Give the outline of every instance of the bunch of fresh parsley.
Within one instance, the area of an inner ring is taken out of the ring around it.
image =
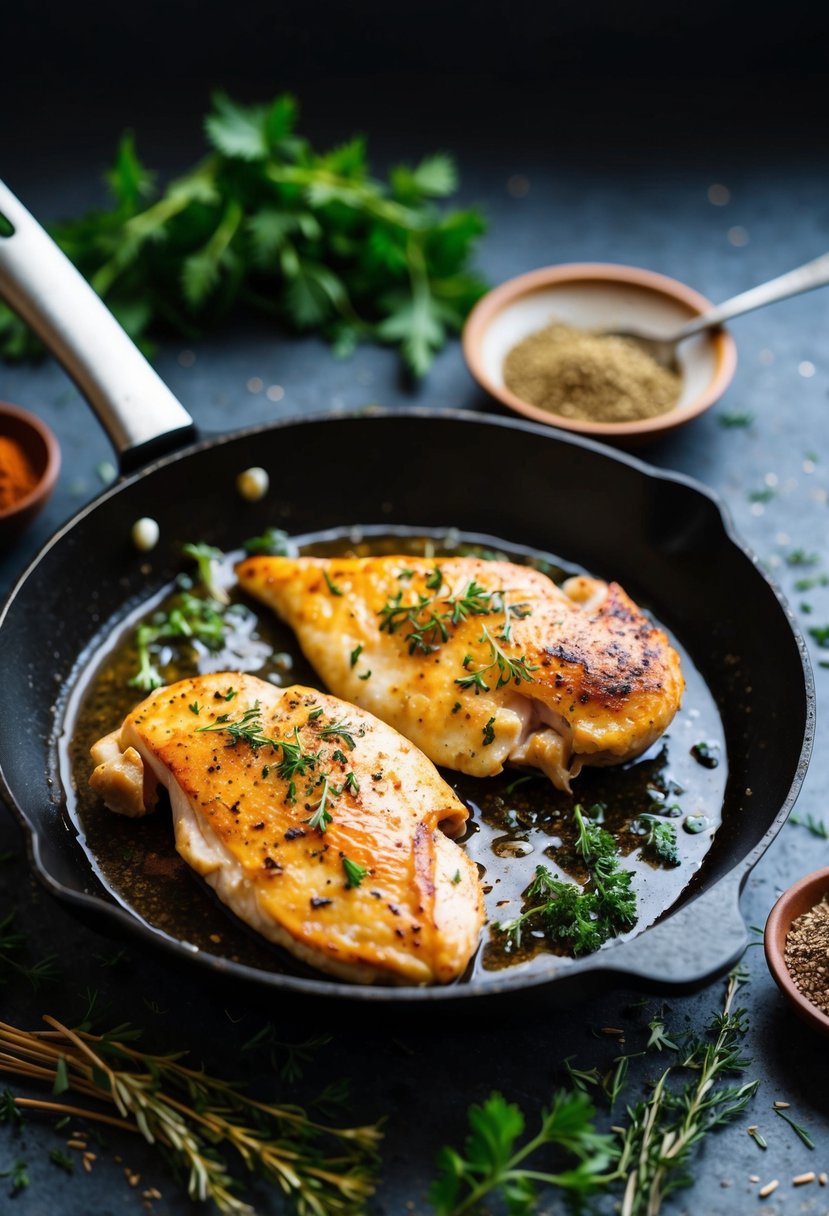
[[[371,177],[362,136],[324,153],[296,132],[297,104],[286,94],[266,105],[242,106],[218,94],[204,123],[211,153],[160,193],[138,158],[131,135],[123,136],[108,178],[113,206],[51,229],[54,236],[134,339],[146,346],[149,336],[167,329],[192,340],[240,307],[259,311],[299,331],[320,330],[340,353],[348,353],[362,339],[397,345],[407,368],[416,378],[424,375],[449,333],[457,331],[485,287],[468,268],[474,242],[485,226],[477,210],[442,210],[437,202],[454,193],[458,179],[453,161],[442,153],[390,171],[386,182]],[[29,357],[38,350],[37,342],[21,321],[0,305],[0,355],[8,359]]]

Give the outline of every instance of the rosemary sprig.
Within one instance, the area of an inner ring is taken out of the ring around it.
[[[129,1045],[123,1027],[103,1036],[67,1027],[47,1015],[48,1031],[23,1031],[0,1021],[0,1071],[54,1088],[60,1072],[68,1090],[86,1100],[80,1106],[52,1097],[46,1100],[15,1096],[16,1107],[87,1118],[140,1134],[157,1145],[186,1176],[188,1193],[193,1200],[212,1200],[220,1212],[232,1216],[252,1216],[253,1208],[236,1193],[240,1184],[231,1172],[232,1163],[240,1163],[283,1191],[299,1216],[357,1216],[375,1189],[376,1153],[381,1134],[378,1124],[343,1128],[315,1122],[299,1106],[264,1103],[246,1095],[238,1086],[185,1066],[178,1056],[146,1054]],[[98,1107],[114,1106],[114,1114]]]

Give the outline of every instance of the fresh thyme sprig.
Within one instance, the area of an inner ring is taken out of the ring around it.
[[[254,1209],[236,1193],[240,1184],[231,1171],[235,1161],[282,1190],[299,1216],[358,1216],[375,1188],[376,1153],[381,1136],[379,1126],[335,1127],[315,1122],[300,1107],[262,1102],[248,1096],[236,1085],[185,1066],[177,1055],[159,1056],[139,1051],[126,1040],[132,1036],[124,1026],[102,1036],[67,1027],[47,1016],[48,1031],[23,1031],[0,1021],[0,1071],[52,1088],[49,1100],[15,1096],[16,1107],[87,1118],[140,1134],[158,1145],[187,1178],[188,1193],[193,1200],[212,1200],[220,1212],[229,1216],[253,1216]],[[85,1100],[80,1106],[63,1099],[69,1090]],[[114,1113],[99,1109],[101,1105],[114,1107]]]
[[[536,665],[529,662],[524,655],[512,660],[492,636],[485,625],[479,641],[489,647],[490,661],[472,671],[471,666],[475,658],[468,653],[463,660],[463,668],[469,672],[467,676],[456,678],[455,683],[462,688],[473,688],[477,691],[490,691],[490,686],[486,681],[487,674],[497,668],[496,690],[514,682],[517,686],[522,682],[532,682],[532,673],[538,669]]]
[[[418,594],[413,602],[403,603],[403,590],[391,596],[378,612],[380,619],[379,630],[392,634],[402,627],[408,625],[407,637],[408,651],[410,655],[417,653],[429,654],[435,652],[449,637],[445,614],[439,614],[429,610],[437,598]]]
[[[439,594],[444,582],[441,568],[436,566],[426,581],[426,588],[435,592],[432,596],[416,593],[405,603],[402,589],[390,596],[378,612],[381,630],[392,634],[404,628],[409,654],[433,654],[450,638],[450,630],[473,616],[503,615],[504,621],[498,637],[500,641],[511,642],[512,618],[523,619],[532,614],[528,603],[509,605],[506,600],[507,592],[501,589],[489,592],[473,578],[459,595],[442,598]],[[515,662],[509,660],[485,627],[480,642],[489,641],[492,662],[475,675],[456,681],[463,687],[475,686],[479,690],[489,691],[482,674],[497,664],[499,668],[499,677],[507,676],[498,683],[499,689],[512,679],[531,681],[530,672],[536,670],[523,656]]]

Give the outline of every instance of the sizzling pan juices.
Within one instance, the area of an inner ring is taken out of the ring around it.
[[[739,888],[791,808],[805,772],[813,733],[814,695],[804,645],[769,582],[730,532],[714,499],[694,483],[541,426],[456,413],[409,411],[291,422],[202,443],[161,459],[107,491],[55,535],[21,578],[0,615],[0,774],[3,790],[28,833],[33,866],[47,888],[83,915],[138,936],[213,973],[265,989],[381,1002],[495,999],[535,988],[583,995],[618,978],[664,989],[697,987],[728,967],[741,952],[748,935],[738,909]],[[82,847],[61,786],[58,739],[64,721],[73,722],[73,693],[86,687],[95,655],[174,580],[181,567],[181,542],[201,540],[228,551],[270,525],[300,536],[330,532],[339,537],[355,526],[390,532],[494,537],[509,550],[554,554],[567,565],[619,583],[679,640],[716,704],[729,762],[720,829],[702,868],[669,912],[636,936],[563,965],[554,955],[447,987],[402,990],[347,985],[315,976],[287,974],[196,948],[171,927],[154,927],[117,902],[99,878],[96,858]],[[13,233],[0,239],[0,292],[33,326],[78,383],[106,427],[125,469],[192,437],[192,420],[126,338],[103,304],[1,182],[0,207]],[[244,503],[233,488],[238,472],[256,464],[268,469],[273,490],[260,504]],[[129,539],[134,521],[149,514],[160,522],[160,544],[150,555],[138,556]]]

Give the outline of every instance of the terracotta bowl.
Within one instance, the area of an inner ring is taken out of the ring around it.
[[[623,446],[636,446],[687,423],[715,404],[730,383],[736,366],[736,347],[732,336],[723,330],[698,335],[681,344],[678,355],[684,385],[678,404],[657,417],[629,422],[596,422],[564,417],[523,401],[505,386],[502,369],[506,354],[519,341],[555,320],[581,328],[605,330],[636,328],[659,335],[669,333],[712,306],[708,300],[680,282],[648,270],[612,264],[576,263],[543,268],[511,279],[486,294],[473,309],[464,327],[463,346],[469,370],[482,387],[508,408],[532,420]]]
[[[60,467],[60,451],[57,439],[44,422],[35,415],[14,405],[0,402],[0,434],[17,442],[25,450],[37,476],[37,482],[32,491],[8,508],[0,510],[0,549],[5,549],[15,541],[44,506],[55,487]]]
[[[806,876],[787,889],[780,897],[772,909],[765,926],[764,945],[768,966],[779,988],[800,1017],[825,1035],[829,1036],[829,1017],[804,996],[795,985],[786,966],[784,957],[786,939],[792,923],[801,915],[817,904],[829,891],[829,867],[825,867]]]

